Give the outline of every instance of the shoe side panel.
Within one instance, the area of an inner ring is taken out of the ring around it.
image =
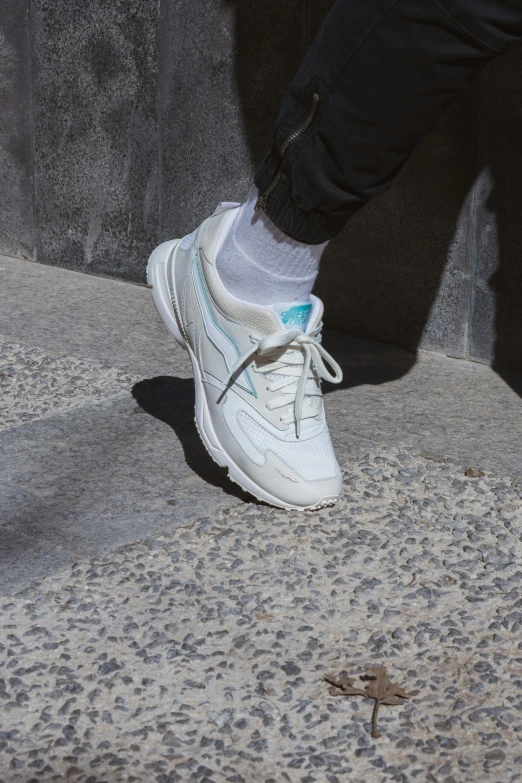
[[[249,440],[238,423],[236,413],[244,407],[237,395],[228,393],[225,402],[217,404],[220,390],[206,383],[205,390],[209,404],[209,409],[213,427],[224,450],[248,477],[258,485],[264,487],[271,487],[271,491],[285,503],[300,505],[312,505],[325,497],[335,497],[340,494],[342,482],[338,465],[333,476],[319,479],[304,479],[292,466],[273,451],[269,450],[262,454]]]

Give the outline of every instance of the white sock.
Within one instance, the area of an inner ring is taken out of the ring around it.
[[[253,212],[259,191],[255,187],[251,192],[247,201],[242,205],[216,260],[216,267],[222,281],[228,291],[238,298],[256,304],[268,305],[283,302],[308,302],[318,271],[321,255],[327,243],[310,245],[292,239],[277,228],[263,211]]]

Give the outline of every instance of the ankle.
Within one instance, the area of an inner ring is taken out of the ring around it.
[[[289,237],[277,228],[263,211],[253,212],[258,195],[255,187],[246,202],[242,205],[217,257],[216,266],[221,279],[228,291],[239,298],[257,304],[273,304],[284,301],[307,301],[309,297],[317,275],[321,256],[326,245],[307,245]]]

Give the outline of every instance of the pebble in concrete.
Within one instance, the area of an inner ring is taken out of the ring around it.
[[[314,513],[283,513],[261,505],[245,505],[193,522],[171,535],[121,548],[108,557],[81,562],[0,602],[0,780],[5,783],[63,780],[86,783],[197,781],[201,783],[392,781],[435,781],[442,783],[510,782],[522,779],[522,643],[521,556],[522,487],[493,475],[467,479],[464,467],[434,462],[397,449],[377,447],[346,467],[344,499],[333,509]],[[370,735],[371,701],[331,697],[322,679],[325,672],[356,676],[375,663],[384,663],[394,681],[419,693],[403,707],[382,708],[379,724],[383,737],[374,741]]]

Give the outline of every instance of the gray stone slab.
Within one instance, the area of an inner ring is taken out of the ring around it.
[[[33,263],[0,257],[0,287],[2,303],[0,309],[0,334],[15,342],[38,347],[49,353],[84,359],[143,376],[150,376],[170,374],[186,377],[191,377],[190,363],[184,351],[180,350],[164,326],[153,305],[150,290],[143,287]]]
[[[446,114],[417,150],[387,193],[373,201],[349,222],[342,234],[329,244],[323,256],[317,292],[326,301],[326,323],[332,328],[349,334],[398,344],[406,347],[440,351],[452,356],[463,357],[467,355],[467,330],[470,289],[469,212],[467,197],[475,176],[475,156],[473,143],[474,107],[472,96],[467,96]]]
[[[0,160],[1,182],[0,215],[0,252],[16,256],[33,258],[35,253],[33,198],[32,142],[31,137],[32,107],[30,41],[29,34],[29,0],[0,0]]]
[[[236,506],[245,496],[211,460],[200,441],[193,422],[194,389],[191,381],[170,378],[165,381],[142,382],[135,387],[135,401],[130,392],[103,403],[93,404],[0,433],[0,449],[3,472],[0,504],[1,514],[0,533],[8,536],[9,545],[1,556],[0,579],[3,588],[27,579],[29,574],[44,574],[58,560],[71,562],[81,556],[107,551],[121,545],[170,531],[175,527],[215,512],[218,508]],[[40,562],[40,550],[49,554]]]
[[[72,558],[163,532],[172,526],[213,513],[216,508],[239,503],[234,487],[211,461],[200,442],[193,424],[193,383],[187,379],[166,376],[139,382],[134,388],[135,405],[129,398],[119,398],[105,405],[93,405],[9,431],[0,436],[1,461],[6,465],[2,518],[9,545],[5,554],[10,565],[4,576],[9,581],[26,578],[29,568],[41,574]],[[520,477],[522,473],[522,403],[512,389],[488,367],[424,354],[412,370],[412,356],[395,348],[329,335],[327,343],[345,368],[346,388],[327,392],[326,409],[337,453],[342,464],[365,449],[384,443],[406,446],[437,460],[463,461],[466,466]],[[48,552],[40,564],[38,551]]]
[[[480,85],[480,110],[479,141],[480,164],[483,171],[476,188],[474,221],[475,235],[472,310],[470,322],[470,356],[477,360],[522,370],[522,267],[520,253],[522,242],[522,226],[519,216],[519,206],[522,200],[522,156],[519,151],[522,134],[521,100],[522,46],[516,45],[504,56],[489,66],[482,75]]]
[[[162,137],[162,237],[167,238],[188,233],[223,200],[242,200],[250,190],[254,167],[270,146],[273,125],[277,116],[281,99],[304,54],[305,23],[302,0],[256,2],[240,0],[162,0],[160,21],[160,102]]]
[[[60,405],[80,402],[68,386],[81,360],[89,380],[85,406],[52,417],[53,396],[37,394],[33,407],[29,396],[24,414],[48,417],[5,432],[0,438],[1,461],[9,470],[9,502],[1,501],[6,557],[11,565],[5,579],[10,585],[26,578],[28,572],[49,573],[78,556],[161,532],[181,520],[198,519],[218,508],[240,502],[222,472],[213,465],[200,443],[193,426],[193,386],[188,358],[165,330],[152,305],[149,289],[23,261],[4,259],[1,264],[3,301],[0,330],[24,346],[21,356],[33,356],[26,346],[35,346],[52,359],[44,366],[43,378],[54,372],[58,390],[67,392]],[[490,367],[420,351],[418,356],[394,346],[328,333],[324,344],[341,363],[346,377],[341,387],[326,388],[326,410],[339,459],[342,463],[375,444],[402,445],[435,459],[452,461],[509,476],[522,475],[522,380],[515,372],[502,378]],[[135,402],[130,396],[118,397],[124,381],[111,367],[141,379],[134,388]],[[39,381],[28,364],[29,390]],[[65,372],[62,384],[58,370]]]
[[[241,506],[152,541],[127,547],[102,558],[85,559],[0,601],[1,774],[6,783],[51,779],[72,781],[200,781],[318,783],[435,780],[439,783],[519,780],[522,721],[520,698],[520,581],[522,492],[509,479],[464,477],[464,467],[438,464],[403,451],[372,447],[350,462],[345,471],[346,495],[337,507],[322,513],[292,513]],[[378,736],[372,735],[370,699],[341,695],[324,680],[325,675],[353,677],[356,688],[369,686],[363,675],[374,665],[384,665],[391,679],[408,697],[378,711]]]
[[[98,0],[86,4],[77,0],[35,0],[32,9],[34,71],[35,168],[38,260],[45,263],[142,282],[147,258],[158,239],[158,140],[157,113],[157,3],[153,0],[134,0],[124,3],[108,3]]]

